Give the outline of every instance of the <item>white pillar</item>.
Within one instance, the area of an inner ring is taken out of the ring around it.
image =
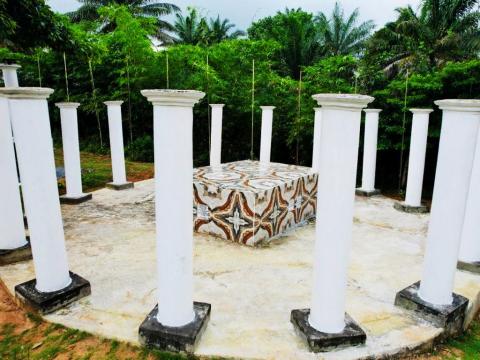
[[[221,166],[221,157],[222,135],[222,124],[223,110],[224,104],[210,104],[212,111],[211,139],[210,158],[210,166],[212,167]]]
[[[480,100],[442,100],[434,102],[443,110],[443,116],[436,173],[430,220],[425,253],[423,273],[419,292],[419,296],[424,300],[432,304],[441,305],[451,304],[455,273],[456,269],[466,205],[470,182],[473,162],[480,122]]]
[[[65,173],[66,185],[67,192],[66,197],[77,198],[84,195],[82,189],[81,169],[78,130],[77,108],[81,105],[78,103],[68,102],[66,103],[57,103],[56,105],[60,110],[63,149]]]
[[[260,151],[260,162],[266,164],[270,163],[271,143],[272,133],[273,111],[276,108],[273,106],[261,106],[262,112],[261,140]]]
[[[123,134],[122,119],[121,106],[124,101],[108,101],[103,103],[107,105],[108,115],[108,119],[110,142],[112,166],[113,180],[113,185],[121,185],[127,183],[125,166]]]
[[[21,175],[24,204],[26,213],[28,218],[32,252],[36,276],[36,289],[41,292],[51,292],[60,290],[69,285],[71,281],[69,273],[57,183],[53,149],[53,144],[50,126],[47,99],[54,90],[45,88],[0,88],[0,94],[6,94],[9,98],[12,127],[15,138],[19,170]]]
[[[429,119],[429,114],[434,110],[430,109],[409,109],[413,114],[410,147],[408,173],[405,203],[406,205],[414,207],[420,207],[421,203],[424,172],[428,133]]]
[[[375,191],[375,180],[376,164],[377,152],[378,132],[379,114],[382,110],[378,109],[365,109],[364,112],[366,113],[365,122],[364,147],[362,177],[362,183],[361,190],[368,192],[372,192]]]
[[[21,66],[20,65],[12,64],[0,64],[0,70],[1,68],[3,74],[4,86],[7,87],[18,87],[19,85],[17,73],[17,68],[18,70]]]
[[[8,101],[6,97],[0,97],[0,174],[0,200],[0,250],[9,250],[23,247],[27,244],[24,227],[24,221],[19,188],[17,170],[12,133]]]
[[[322,114],[321,112],[322,108],[321,107],[318,107],[314,108],[315,113],[314,122],[314,135],[313,140],[312,163],[312,171],[314,172],[318,172],[319,168],[319,157],[320,145],[321,123]]]
[[[319,171],[321,175],[318,180],[316,226],[316,238],[314,258],[314,278],[311,309],[309,320],[310,324],[319,331],[329,333],[339,333],[344,329],[345,299],[348,261],[351,244],[357,164],[361,116],[362,108],[372,101],[372,97],[361,95],[329,94],[320,94],[312,96],[322,107],[321,141],[320,146]]]
[[[157,294],[159,303],[157,320],[163,325],[177,327],[185,325],[194,319],[193,302],[193,230],[192,226],[193,220],[192,206],[193,200],[192,186],[193,172],[193,152],[192,148],[193,126],[193,106],[206,94],[196,91],[162,90],[144,90],[140,92],[154,104],[154,141],[155,173],[162,176],[155,176],[155,195],[158,283]]]
[[[476,263],[480,262],[480,130],[476,141],[477,142],[475,155],[468,196],[462,233],[460,250],[459,255],[459,260],[468,263]]]

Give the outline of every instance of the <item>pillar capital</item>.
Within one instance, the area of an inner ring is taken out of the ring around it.
[[[105,105],[110,106],[120,106],[122,105],[124,101],[119,100],[117,101],[108,101],[104,102]]]
[[[80,103],[72,102],[63,102],[61,103],[55,103],[55,106],[61,109],[64,108],[73,108],[75,109],[79,107],[80,105]]]
[[[371,109],[366,108],[368,109],[364,109],[362,110],[366,113],[379,113],[383,110],[382,109],[378,109],[370,108]]]
[[[420,108],[412,108],[408,110],[414,114],[416,113],[423,114],[429,114],[434,111],[432,110],[434,109]]]
[[[468,112],[480,112],[480,100],[470,99],[446,99],[444,100],[438,100],[434,102],[441,110],[453,111]]]
[[[277,107],[273,106],[261,106],[259,107],[263,110],[273,110]]]
[[[318,105],[319,105],[326,109],[334,109],[352,111],[357,111],[361,110],[374,100],[374,98],[370,96],[365,95],[347,94],[316,94],[311,97],[317,101]]]
[[[141,93],[144,96],[154,105],[172,106],[183,107],[192,107],[201,99],[205,96],[204,92],[192,90],[181,90],[159,89],[154,89],[150,90],[142,90]]]
[[[316,112],[318,112],[322,110],[322,107],[315,107],[314,110]]]
[[[5,88],[0,88],[0,96],[4,96],[13,99],[40,99],[45,100],[55,91],[51,88],[29,87],[7,87]]]
[[[11,69],[12,70],[16,70],[20,68],[21,68],[21,66],[17,64],[8,64],[0,63],[0,70],[7,70]]]
[[[213,108],[222,108],[226,105],[224,104],[210,104],[210,107]]]

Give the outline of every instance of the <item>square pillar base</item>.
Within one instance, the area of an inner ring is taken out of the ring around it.
[[[398,292],[395,299],[395,305],[402,308],[413,311],[420,317],[432,323],[436,326],[444,328],[444,336],[447,337],[458,335],[462,333],[466,310],[468,305],[468,299],[460,295],[453,293],[453,302],[449,305],[438,305],[427,302],[420,298],[418,294],[420,282],[417,282],[412,285]]]
[[[27,239],[28,243],[21,247],[13,249],[0,249],[0,266],[11,264],[32,259],[32,255],[30,243],[28,236]]]
[[[88,201],[92,199],[92,195],[91,193],[87,193],[77,197],[73,197],[65,195],[61,196],[60,197],[60,203],[63,204],[75,205],[78,204]]]
[[[368,197],[379,195],[381,194],[381,191],[377,189],[371,190],[364,190],[360,188],[357,188],[355,192],[357,196],[361,196]]]
[[[399,211],[407,213],[418,214],[422,214],[429,213],[429,209],[428,207],[424,205],[418,206],[412,206],[408,205],[403,202],[397,202],[395,203],[394,204],[394,208]]]
[[[354,320],[347,314],[345,314],[345,329],[340,333],[325,333],[317,330],[310,325],[308,321],[310,313],[310,309],[291,310],[291,323],[293,324],[295,331],[308,345],[311,351],[316,353],[329,351],[364,344],[366,341],[366,334]]]
[[[459,260],[457,264],[457,269],[467,271],[478,274],[480,274],[480,262],[464,262]]]
[[[157,319],[158,307],[158,303],[139,327],[139,339],[141,344],[161,350],[165,351],[193,353],[194,349],[207,325],[210,316],[211,308],[210,304],[198,302],[194,302],[194,306],[195,318],[192,322],[180,327],[170,327],[162,325]]]
[[[106,186],[107,188],[118,191],[123,190],[134,188],[134,183],[132,182],[127,182],[123,184],[107,183]]]
[[[43,315],[51,313],[91,294],[91,289],[90,284],[87,280],[72,272],[69,273],[72,281],[70,285],[63,289],[52,292],[39,292],[36,288],[36,278],[15,286],[15,295],[22,305],[30,309]]]

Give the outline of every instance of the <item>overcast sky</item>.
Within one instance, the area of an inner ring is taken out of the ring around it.
[[[227,18],[239,28],[245,30],[253,20],[274,14],[279,10],[283,10],[285,7],[294,8],[300,7],[307,11],[315,13],[321,11],[327,13],[331,13],[336,0],[233,0],[160,0],[158,1],[171,2],[177,5],[184,11],[188,6],[193,6],[201,10],[203,14],[209,17],[216,17],[218,13],[223,18]],[[387,22],[395,19],[395,9],[410,4],[414,9],[418,8],[420,0],[341,0],[340,3],[348,14],[358,7],[360,10],[361,21],[373,20],[377,26],[382,26]],[[74,10],[80,5],[76,0],[47,0],[47,3],[55,10],[59,12],[66,12]]]

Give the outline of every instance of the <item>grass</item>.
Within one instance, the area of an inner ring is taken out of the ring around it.
[[[98,337],[83,331],[72,329],[56,324],[51,324],[43,321],[23,331],[18,331],[14,324],[3,324],[0,333],[0,358],[4,360],[47,360],[60,359],[83,360],[103,359],[107,360],[126,359],[165,360],[195,359],[194,357],[174,354],[152,350]]]
[[[104,155],[99,155],[83,152],[81,153],[82,175],[82,182],[84,191],[93,191],[104,187],[108,183],[112,181],[111,161],[110,156]],[[154,172],[154,167],[152,163],[146,163],[126,161],[127,180],[132,182],[153,178]],[[63,167],[63,156],[62,149],[55,149],[55,162],[57,167]],[[59,189],[61,194],[65,193],[65,179],[59,179]]]

